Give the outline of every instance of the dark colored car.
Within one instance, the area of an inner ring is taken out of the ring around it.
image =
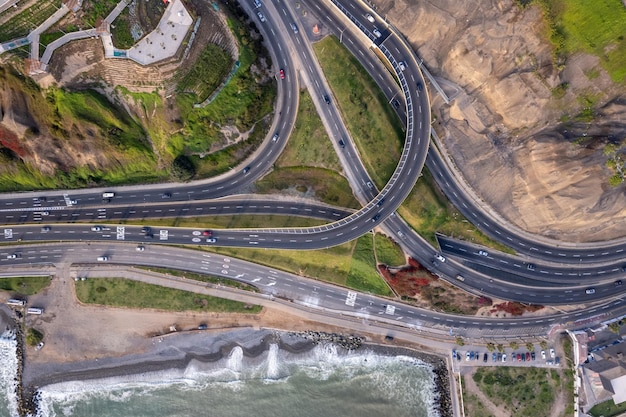
[[[397,109],[400,107],[400,104],[398,100],[397,99],[392,101],[393,106]]]
[[[338,142],[339,145],[341,149],[345,148],[345,141],[344,143],[343,139],[340,139]]]
[[[154,236],[152,232],[148,232],[143,235],[147,238],[152,239]]]
[[[619,280],[615,281],[615,286],[621,286],[623,284],[622,280]]]
[[[330,102],[330,98],[326,93],[323,97],[324,100],[326,104],[330,104],[331,100]]]
[[[531,353],[531,359],[534,361],[536,359],[536,355],[534,351],[532,352]]]
[[[243,172],[242,170],[243,174],[247,174],[249,172],[250,168],[250,166],[246,166],[243,170]]]
[[[41,231],[44,232],[48,232],[52,229],[48,226],[45,226],[41,228]]]
[[[525,361],[530,361],[530,353],[528,352],[526,352],[525,357]]]
[[[383,203],[384,205],[385,199],[386,198],[381,198],[377,203],[377,205],[378,207],[382,206]]]
[[[488,360],[488,354],[486,351],[483,355],[483,361],[485,364]]]
[[[494,352],[492,354],[492,361],[495,362],[497,361],[497,354],[498,353]]]
[[[527,266],[527,269],[530,271],[534,271],[535,269],[535,265],[531,263],[530,262]]]
[[[207,329],[207,325],[203,323],[198,326],[198,330],[205,330]]]
[[[171,198],[171,193],[167,192],[166,192],[162,194],[162,198],[167,199]]]
[[[372,219],[372,222],[375,222],[379,220],[381,216],[380,214],[376,214]]]
[[[423,92],[423,87],[422,83],[418,81],[416,84],[417,88],[417,90],[421,92],[422,90]]]
[[[141,232],[143,233],[147,233],[151,231],[151,228],[147,226],[145,226],[141,228]]]

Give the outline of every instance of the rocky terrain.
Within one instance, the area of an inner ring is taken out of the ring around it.
[[[571,242],[595,241],[624,237],[626,233],[626,200],[624,184],[614,187],[608,184],[613,173],[606,167],[605,144],[622,142],[626,130],[624,86],[614,84],[594,56],[582,54],[570,55],[563,66],[554,66],[551,46],[547,39],[541,9],[535,5],[521,9],[511,0],[478,0],[470,2],[447,0],[376,0],[374,4],[379,14],[388,18],[406,37],[434,75],[457,84],[463,92],[448,106],[430,90],[433,116],[437,118],[435,126],[449,153],[467,181],[487,203],[508,220],[530,232]],[[552,92],[564,83],[569,83],[563,98]],[[592,113],[592,118],[576,117],[585,112]]]

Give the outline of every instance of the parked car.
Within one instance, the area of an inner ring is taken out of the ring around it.
[[[470,356],[471,356],[469,351],[467,352],[466,353],[466,361],[469,361],[470,360]]]
[[[492,354],[492,361],[495,362],[497,361],[497,354],[498,353],[494,352]]]
[[[532,352],[531,353],[531,358],[534,362],[536,359],[536,355],[534,351]]]
[[[555,350],[552,348],[550,348],[550,356],[551,358],[555,358]]]
[[[486,351],[483,355],[483,361],[485,364],[488,360],[488,354]]]
[[[531,357],[529,352],[526,352],[525,356],[525,360],[527,361],[531,361],[530,360]]]
[[[541,353],[542,360],[545,360],[546,358],[546,354],[545,350],[543,350],[539,353]]]
[[[507,361],[507,357],[506,353],[503,353],[502,356],[502,362],[506,362]]]

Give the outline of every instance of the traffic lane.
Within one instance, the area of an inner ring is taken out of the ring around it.
[[[134,247],[129,245],[115,245],[92,242],[89,246],[82,244],[51,244],[21,247],[26,253],[34,255],[33,261],[42,264],[51,264],[51,254],[57,259],[82,265],[99,263],[94,259],[98,256],[109,256],[108,263],[114,263],[174,267],[195,272],[205,273],[210,272],[254,285],[256,284],[262,291],[279,296],[284,295],[277,291],[285,283],[295,283],[296,291],[285,286],[286,294],[293,294],[297,302],[306,302],[312,294],[319,293],[320,306],[341,306],[342,311],[351,312],[356,316],[367,318],[383,318],[410,326],[422,325],[430,323],[447,323],[457,325],[476,325],[499,328],[532,325],[527,319],[498,320],[499,324],[492,319],[477,317],[462,317],[441,313],[436,313],[388,300],[384,298],[349,290],[326,283],[243,261],[227,256],[211,253],[201,253],[193,250],[155,245],[147,245],[145,252],[135,252]],[[547,324],[560,319],[563,315],[542,318]],[[418,322],[407,323],[407,317]]]
[[[90,208],[76,206],[72,207],[50,208],[45,211],[46,215],[41,215],[39,211],[13,211],[5,212],[0,210],[0,223],[7,225],[34,222],[49,224],[61,222],[89,221],[93,222],[113,220],[144,220],[152,218],[190,217],[201,216],[246,214],[299,216],[312,217],[333,221],[343,218],[354,211],[319,204],[302,202],[295,202],[255,199],[229,199],[225,200],[199,202],[165,203],[157,205],[123,206],[115,205]]]
[[[441,156],[435,149],[431,149],[426,160],[426,164],[439,186],[446,196],[464,216],[489,237],[509,247],[513,248],[516,252],[525,254],[534,259],[539,259],[547,261],[573,264],[580,263],[595,263],[624,260],[625,256],[626,244],[622,242],[606,243],[593,243],[577,244],[585,247],[570,247],[574,243],[554,241],[551,245],[541,242],[549,239],[541,236],[541,240],[531,240],[525,237],[529,233],[521,231],[511,224],[501,224],[492,220],[492,216],[484,214],[479,204],[475,204],[473,200],[458,186],[454,177],[449,173]]]
[[[514,256],[502,253],[492,249],[484,248],[479,248],[466,242],[439,235],[437,237],[443,253],[467,260],[474,265],[482,265],[488,268],[511,273],[520,279],[527,278],[537,281],[543,281],[547,285],[562,283],[570,283],[579,282],[584,279],[588,283],[593,283],[600,280],[607,281],[621,278],[625,275],[621,264],[607,264],[592,266],[588,264],[576,265],[577,269],[568,264],[562,265],[548,265],[526,261]]]

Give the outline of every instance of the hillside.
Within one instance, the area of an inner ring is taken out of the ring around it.
[[[450,0],[377,0],[377,10],[403,32],[433,74],[459,86],[462,93],[448,106],[430,89],[435,127],[450,154],[468,182],[487,203],[508,220],[531,232],[570,241],[590,241],[611,239],[626,236],[626,204],[625,187],[613,167],[623,163],[626,106],[624,80],[626,65],[616,66],[625,56],[626,46],[618,30],[612,37],[576,44],[577,36],[591,38],[599,29],[588,25],[587,20],[594,22],[605,20],[602,31],[608,26],[622,27],[626,22],[626,10],[619,0],[603,0],[591,7],[578,0],[554,0],[526,1],[526,8],[510,0],[461,2]],[[606,52],[596,57],[599,49]]]

